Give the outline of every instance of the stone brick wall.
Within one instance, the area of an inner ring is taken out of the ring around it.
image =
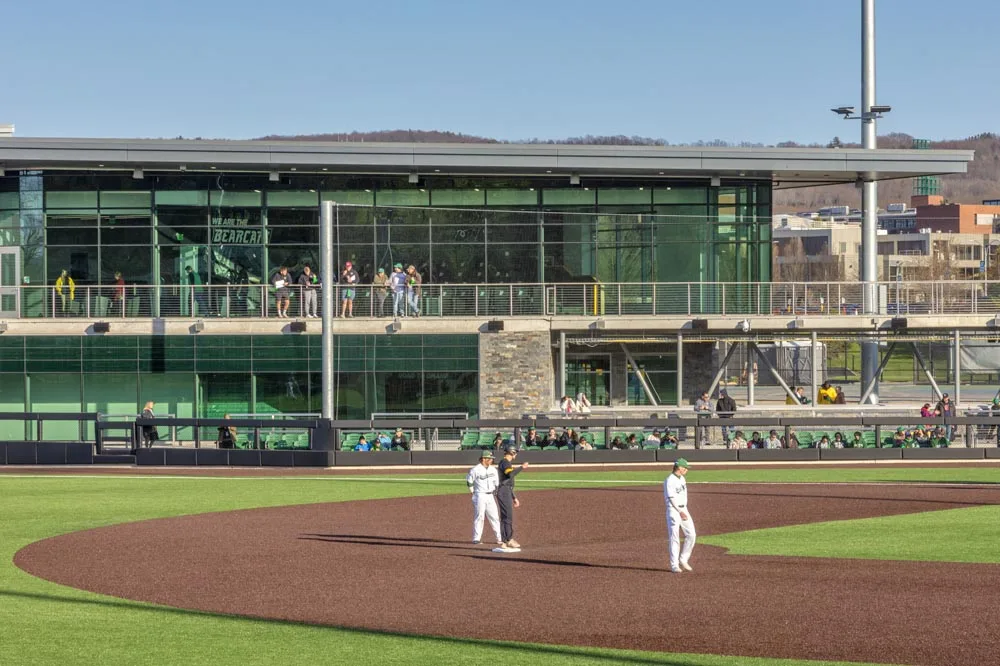
[[[482,332],[479,337],[479,401],[481,418],[519,418],[523,415],[542,413],[552,408],[554,378],[553,355],[550,333],[546,330],[526,332]]]
[[[681,404],[693,404],[703,391],[707,390],[718,369],[719,358],[713,343],[691,342],[685,342],[683,346],[683,395],[680,400]]]

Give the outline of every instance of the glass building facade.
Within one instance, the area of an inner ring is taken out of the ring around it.
[[[582,187],[563,177],[422,177],[414,184],[405,176],[299,175],[283,173],[277,183],[266,173],[150,173],[135,179],[131,172],[41,171],[10,173],[0,178],[0,308],[5,316],[46,317],[55,306],[42,289],[15,302],[4,286],[53,285],[65,270],[79,287],[113,285],[118,271],[129,285],[175,286],[181,284],[189,267],[208,285],[263,284],[282,265],[297,275],[304,264],[319,265],[319,207],[322,200],[338,201],[334,233],[336,262],[353,261],[364,283],[396,262],[415,265],[427,284],[768,282],[771,263],[771,181],[725,179],[715,188],[706,178],[695,180],[588,178]],[[224,413],[319,412],[319,336],[117,336],[102,337],[0,337],[0,410],[136,412],[147,399],[160,403],[160,411],[185,416],[216,416]],[[336,417],[367,418],[374,412],[479,411],[477,336],[402,336],[340,336],[337,340]],[[597,405],[610,401],[611,383],[601,358],[577,358],[568,384],[590,390]],[[662,375],[663,393],[668,393],[676,358],[649,360]],[[144,291],[146,299],[171,298],[169,289]],[[144,303],[137,311],[158,314],[159,303]],[[247,303],[246,316],[261,315],[260,304]],[[628,393],[644,400],[629,376]]]

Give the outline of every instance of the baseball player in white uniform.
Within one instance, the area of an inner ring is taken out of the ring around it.
[[[467,485],[472,496],[474,511],[473,534],[473,544],[480,544],[484,525],[484,518],[488,518],[498,544],[501,544],[501,531],[498,508],[495,495],[499,484],[499,476],[496,468],[492,466],[493,454],[489,451],[483,450],[479,464],[470,469],[466,479]]]
[[[692,571],[689,561],[696,539],[695,527],[689,509],[685,477],[688,471],[689,464],[683,457],[675,461],[672,472],[664,482],[664,493],[667,512],[666,519],[669,538],[669,556],[670,568],[673,573],[680,573],[684,571]],[[682,550],[680,544],[680,531],[684,532],[684,544]]]

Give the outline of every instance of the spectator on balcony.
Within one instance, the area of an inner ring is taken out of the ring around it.
[[[112,310],[115,315],[125,317],[125,302],[126,284],[121,272],[117,270],[114,274],[114,288],[112,300]]]
[[[360,278],[351,261],[346,261],[340,276],[340,281],[344,286],[341,290],[341,318],[353,317],[353,303],[356,296],[356,288]]]
[[[794,429],[789,429],[788,435],[782,437],[784,448],[789,449],[796,449],[800,447],[800,443],[796,433],[795,433]]]
[[[697,416],[702,417],[706,417],[711,416],[712,412],[712,405],[711,405],[708,392],[702,392],[699,398],[695,401],[694,410]],[[709,443],[708,426],[696,426],[696,449]]]
[[[318,276],[312,271],[310,266],[306,263],[297,281],[301,292],[301,300],[302,316],[316,318],[318,313],[317,302],[317,291],[320,285]]]
[[[414,317],[419,317],[420,312],[419,307],[419,301],[421,293],[422,277],[416,270],[415,265],[409,265],[406,272],[406,291],[408,310]]]
[[[955,417],[954,405],[951,401],[948,393],[943,393],[941,399],[937,404],[935,409],[940,413],[940,416],[949,419]],[[954,426],[948,425],[946,432],[949,440],[954,438],[955,429]]]
[[[846,398],[841,386],[835,387],[835,396],[833,404],[840,405],[847,405]]]
[[[754,431],[751,436],[751,438],[748,443],[748,448],[757,449],[764,449],[766,445],[764,439],[759,431]]]
[[[393,450],[410,450],[409,442],[402,429],[397,427],[390,441],[390,448]]]
[[[65,268],[63,269],[54,284],[54,290],[60,305],[60,313],[64,316],[68,313],[67,303],[72,304],[75,300],[75,295],[76,283]],[[71,314],[72,308],[68,308]]]
[[[591,414],[591,403],[584,392],[580,391],[577,395],[575,401],[578,414],[585,416]]]
[[[393,295],[393,317],[401,317],[406,315],[406,308],[405,304],[406,292],[406,276],[401,263],[396,263],[393,268],[393,272],[389,280],[390,288]]]
[[[385,269],[380,267],[373,281],[373,290],[376,298],[377,308],[377,317],[384,317],[384,304],[388,295],[390,280],[389,276],[385,274]]]
[[[785,402],[786,405],[807,405],[811,403],[810,399],[806,396],[804,388],[800,386],[793,389],[794,396],[787,396]]]
[[[836,390],[831,386],[829,382],[824,382],[818,391],[816,402],[819,405],[827,405],[834,404],[836,397]]]
[[[200,274],[189,265],[185,267],[186,275],[185,281],[190,287],[193,297],[193,301],[197,308],[197,312],[190,312],[191,316],[200,315],[206,315],[209,311],[207,298]]]
[[[575,400],[568,395],[564,395],[560,400],[560,410],[564,416],[569,417],[576,416],[578,409]]]
[[[832,448],[839,448],[837,449],[845,448],[846,444],[845,438],[842,432],[834,432],[834,437],[832,443]]]
[[[540,447],[544,445],[544,441],[538,434],[535,427],[531,426],[528,430],[526,436],[525,434],[523,445],[526,447]]]
[[[770,430],[768,438],[765,440],[765,444],[764,448],[769,449],[781,449],[782,445],[781,438],[778,436],[777,431],[772,429]]]
[[[852,439],[848,444],[848,448],[864,448],[865,445],[862,433],[859,431],[855,431]]]
[[[733,437],[729,441],[726,446],[730,449],[743,449],[748,448],[748,444],[745,438],[743,431],[739,430],[736,430]]]
[[[276,274],[272,278],[271,283],[275,289],[275,293],[277,313],[278,318],[288,318],[287,311],[290,301],[290,293],[291,279],[288,273],[287,267],[281,266]],[[189,272],[191,267],[188,267]]]
[[[737,405],[734,399],[730,397],[726,389],[720,390],[720,397],[716,404],[716,413],[720,419],[731,419],[735,414],[737,410]],[[731,428],[729,425],[723,424],[721,427],[722,430],[723,442],[728,443]]]
[[[934,413],[931,409],[930,403],[925,403],[921,408],[920,415],[922,419],[934,418]]]
[[[144,444],[148,448],[152,446],[160,438],[156,425],[144,425],[141,429]],[[151,419],[156,418],[154,411],[155,401],[148,401],[145,405],[141,413],[142,419]]]

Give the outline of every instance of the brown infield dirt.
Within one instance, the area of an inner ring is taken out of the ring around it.
[[[672,574],[667,570],[663,497],[659,486],[522,492],[515,525],[523,553],[493,554],[489,545],[471,544],[471,501],[466,495],[363,501],[249,510],[145,521],[68,534],[31,544],[15,554],[15,565],[40,578],[102,594],[200,611],[402,633],[691,653],[944,665],[997,663],[1000,641],[996,623],[1000,570],[998,565],[727,555],[722,549],[699,544],[693,552],[693,573]],[[999,503],[998,489],[974,485],[693,484],[689,487],[693,517],[701,535],[814,522],[932,511]]]

